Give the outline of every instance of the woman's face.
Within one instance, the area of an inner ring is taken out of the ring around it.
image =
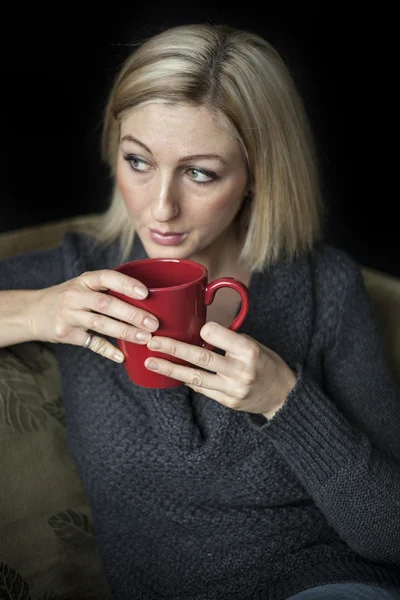
[[[213,113],[202,107],[153,103],[132,111],[121,124],[120,145],[117,163],[117,181],[136,231],[150,257],[186,258],[208,263],[214,251],[232,243],[232,223],[240,208],[248,187],[246,162],[238,141],[219,125]],[[185,234],[177,237],[159,237],[151,231],[166,233]]]

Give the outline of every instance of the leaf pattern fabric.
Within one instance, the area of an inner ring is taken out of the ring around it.
[[[65,542],[77,545],[90,545],[94,543],[93,532],[92,525],[87,515],[71,510],[67,510],[57,514],[49,519],[49,524],[57,535]]]
[[[31,600],[31,596],[29,591],[29,587],[20,574],[15,571],[15,570],[4,563],[0,562],[0,598],[3,600]]]
[[[67,445],[65,430],[65,417],[57,363],[52,351],[46,344],[31,342],[0,350],[0,477],[0,600],[107,600],[111,598],[102,570],[97,550],[88,502]]]

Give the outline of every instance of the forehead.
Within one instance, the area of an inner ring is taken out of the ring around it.
[[[241,153],[239,142],[221,122],[213,112],[202,106],[198,107],[185,105],[161,103],[155,102],[133,109],[121,123],[121,137],[130,134],[151,148],[154,152],[167,148],[168,152],[187,153],[214,153],[223,154],[228,157],[234,154]]]

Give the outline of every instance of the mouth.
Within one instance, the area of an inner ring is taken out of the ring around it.
[[[187,232],[161,232],[157,230],[149,229],[149,234],[151,239],[158,244],[163,245],[178,245],[183,242],[186,238],[188,234]]]
[[[150,230],[150,231],[164,237],[173,236],[178,236],[183,235],[187,232],[177,232],[171,231],[163,232],[159,230],[151,229]]]

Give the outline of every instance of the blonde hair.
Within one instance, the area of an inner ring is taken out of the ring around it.
[[[115,81],[106,106],[102,142],[103,157],[107,161],[115,182],[115,174],[121,122],[133,108],[152,102],[164,102],[204,106],[215,113],[239,140],[247,159],[252,192],[251,199],[245,200],[237,217],[242,238],[241,255],[237,258],[252,271],[261,271],[268,265],[282,259],[293,259],[300,253],[311,249],[320,233],[322,210],[315,148],[307,117],[300,97],[287,67],[277,51],[265,40],[254,33],[238,30],[222,25],[180,25],[159,33],[136,48],[123,65]],[[99,241],[109,243],[118,239],[121,247],[121,258],[126,258],[131,250],[135,231],[120,193],[115,183],[110,208],[103,214],[97,236]]]

